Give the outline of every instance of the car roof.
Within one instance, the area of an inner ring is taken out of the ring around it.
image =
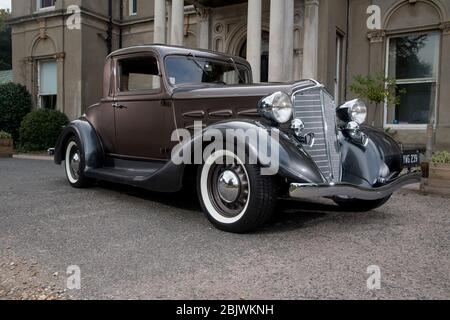
[[[139,52],[151,51],[155,51],[163,58],[169,55],[187,55],[191,53],[195,56],[222,60],[232,58],[238,63],[249,65],[247,61],[241,57],[236,56],[224,53],[207,50],[199,49],[195,49],[178,46],[174,46],[161,44],[154,44],[148,45],[134,46],[120,49],[111,53],[108,58],[120,55]]]

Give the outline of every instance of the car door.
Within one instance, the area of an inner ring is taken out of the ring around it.
[[[155,53],[150,52],[120,56],[115,59],[116,76],[114,101],[113,106],[115,110],[115,127],[116,133],[115,156],[125,158],[140,160],[168,160],[170,156],[171,136],[175,126],[171,104],[165,94],[164,86],[158,65],[158,60]]]

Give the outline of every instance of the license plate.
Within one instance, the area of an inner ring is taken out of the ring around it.
[[[420,165],[420,152],[418,151],[405,151],[403,154],[403,163],[404,167],[419,167]]]

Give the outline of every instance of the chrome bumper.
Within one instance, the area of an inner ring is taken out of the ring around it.
[[[344,183],[338,184],[325,184],[321,185],[313,184],[305,184],[297,183],[291,184],[289,194],[291,198],[325,197],[334,197],[338,196],[364,200],[375,200],[382,199],[393,194],[394,192],[407,185],[418,183],[421,181],[422,174],[417,172],[403,175],[397,178],[384,186],[376,188],[368,188]]]

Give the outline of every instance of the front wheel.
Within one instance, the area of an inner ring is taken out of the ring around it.
[[[77,138],[73,137],[68,142],[66,146],[65,159],[65,170],[67,178],[72,187],[81,188],[86,187],[90,185],[90,181],[84,174],[85,162],[84,157],[80,149],[80,143]]]
[[[340,208],[346,211],[353,212],[367,212],[378,208],[382,206],[387,203],[390,199],[392,195],[385,198],[377,200],[367,200],[353,199],[335,198],[334,201]]]
[[[270,176],[262,176],[260,167],[256,165],[246,165],[231,151],[224,150],[216,152],[209,157],[203,166],[199,168],[197,180],[199,197],[202,208],[210,222],[219,229],[224,231],[236,233],[243,233],[251,231],[260,227],[268,221],[274,212],[278,196],[278,191],[277,184],[274,177]]]

